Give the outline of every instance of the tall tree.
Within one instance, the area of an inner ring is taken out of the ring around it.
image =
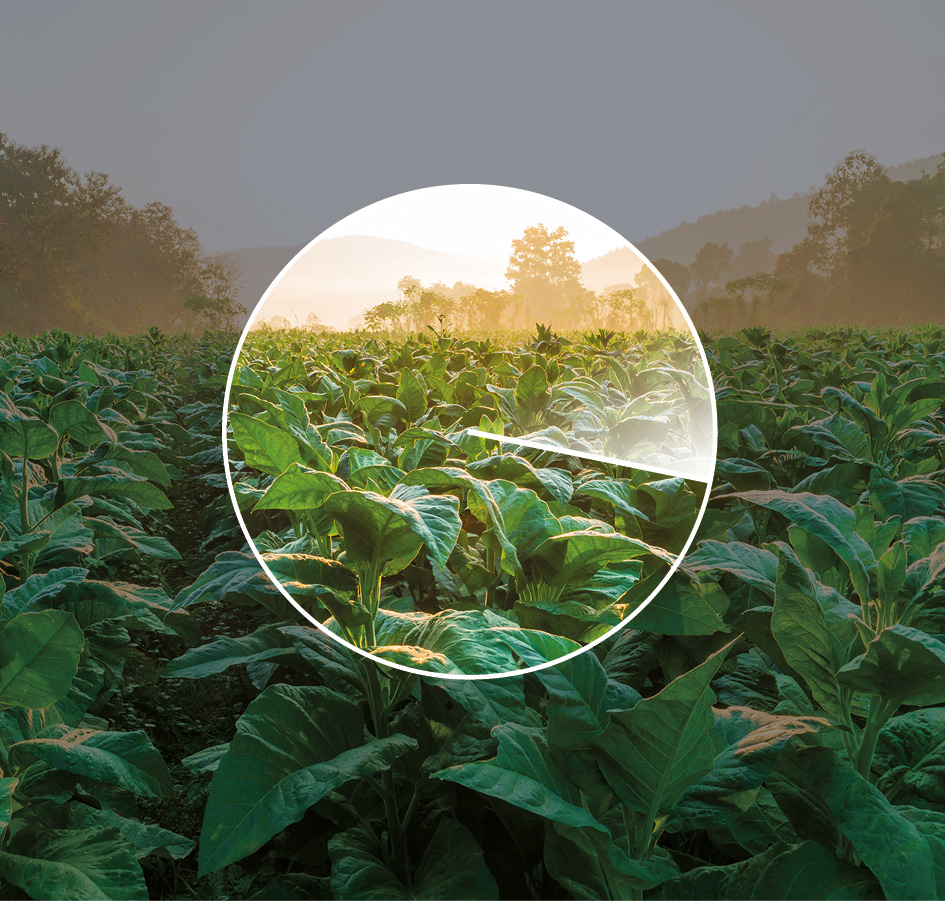
[[[574,242],[567,239],[567,232],[562,226],[550,231],[543,223],[525,229],[522,238],[513,241],[512,251],[505,275],[511,285],[513,293],[521,297],[525,315],[528,319],[550,322],[556,315],[560,315],[574,299],[584,294],[585,289],[581,282],[581,267],[574,254]]]

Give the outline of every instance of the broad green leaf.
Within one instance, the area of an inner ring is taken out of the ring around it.
[[[568,503],[573,492],[573,483],[568,473],[563,470],[552,468],[537,468],[522,457],[514,454],[501,454],[470,462],[467,466],[468,472],[481,479],[498,479],[510,481],[521,487],[534,490],[545,500],[556,500],[562,503]]]
[[[646,816],[648,822],[653,823],[660,812],[672,808],[688,787],[711,769],[717,751],[710,734],[714,723],[712,704],[716,698],[708,685],[721,666],[730,644],[698,666],[674,680],[657,694],[641,701],[628,711],[611,711],[611,720],[605,732],[593,740],[602,772],[621,802]]]
[[[144,531],[125,525],[120,525],[101,518],[91,519],[90,526],[95,537],[94,542],[97,555],[101,559],[117,554],[126,554],[129,549],[156,560],[181,560],[181,555],[170,543],[167,539],[159,535],[151,535]]]
[[[898,541],[879,559],[877,570],[878,589],[879,599],[884,603],[888,604],[894,602],[905,584],[907,572],[907,554],[905,545],[902,541]]]
[[[813,696],[830,716],[842,719],[843,707],[836,675],[842,664],[837,643],[832,640],[824,613],[818,601],[814,584],[807,569],[800,564],[793,552],[786,544],[780,544],[775,605],[771,618],[771,631],[787,662],[806,682]]]
[[[23,852],[8,850],[0,851],[0,874],[10,883],[21,889],[31,898],[70,901],[100,901],[105,898],[120,901],[149,898],[144,877],[132,846],[116,827],[94,827],[87,829],[46,829],[38,833]]]
[[[875,874],[888,898],[931,898],[936,896],[933,854],[921,831],[899,813],[880,791],[825,747],[808,747],[795,754],[796,763],[781,777],[796,784],[817,807],[831,817],[831,826],[850,843],[862,862]],[[799,832],[818,815],[807,809],[800,809],[790,818]],[[774,792],[783,808],[782,788]],[[786,758],[783,754],[778,765]]]
[[[825,719],[811,717],[779,716],[760,712],[747,707],[730,707],[716,710],[713,732],[724,749],[716,758],[710,771],[686,790],[673,809],[667,829],[671,831],[694,830],[724,825],[743,813],[754,803],[778,756],[785,746],[797,736],[819,731],[829,725]]]
[[[617,533],[607,534],[589,531],[575,531],[553,536],[545,540],[531,555],[532,571],[549,584],[560,587],[585,580],[608,564],[626,561],[641,556],[655,556],[667,563],[675,562],[675,557],[664,550]]]
[[[10,776],[8,777],[0,777],[0,836],[2,836],[7,828],[10,824],[13,812],[13,795],[19,783],[19,777]]]
[[[728,605],[728,598],[717,585],[694,582],[677,573],[640,612],[633,616],[634,629],[674,636],[691,635],[708,635],[729,631],[719,614],[720,610],[724,611]]]
[[[729,542],[725,543],[713,540],[701,541],[696,551],[686,556],[686,566],[697,572],[704,571],[729,573],[741,581],[760,589],[770,598],[774,599],[778,559],[776,555],[770,551],[740,542]]]
[[[17,615],[0,630],[0,709],[13,706],[35,709],[46,708],[66,695],[78,668],[79,657],[84,644],[84,635],[71,614],[56,610],[45,610]]]
[[[224,635],[207,644],[187,650],[184,654],[168,663],[161,674],[166,678],[202,678],[222,672],[232,666],[269,661],[278,663],[300,657],[293,645],[291,637],[282,632],[278,626],[264,625],[249,635],[234,637]]]
[[[22,416],[14,420],[0,418],[0,451],[16,459],[45,459],[55,453],[58,442],[58,437],[55,431],[43,421],[35,417]]]
[[[898,624],[881,631],[869,644],[865,652],[839,669],[837,676],[839,682],[857,690],[879,695],[897,705],[927,706],[945,703],[945,645],[920,630]]]
[[[63,476],[60,481],[64,501],[68,503],[84,496],[113,498],[115,503],[130,501],[147,510],[170,510],[174,506],[161,489],[145,479],[131,476],[97,475],[79,477]]]
[[[16,588],[7,592],[5,598],[0,595],[3,602],[0,612],[0,616],[5,622],[17,615],[54,598],[70,585],[82,583],[88,573],[87,569],[79,567],[59,567],[44,573],[33,574],[23,583]]]
[[[277,476],[286,470],[291,464],[302,462],[297,440],[290,434],[261,420],[242,413],[232,413],[229,417],[234,439],[242,452],[248,465],[269,475]]]
[[[777,512],[799,527],[827,543],[843,561],[849,569],[854,586],[861,599],[870,599],[870,575],[876,565],[871,548],[855,531],[855,516],[851,510],[832,497],[802,492],[796,494],[782,491],[754,491],[740,493],[733,496]]]
[[[416,421],[426,412],[427,406],[426,392],[416,375],[408,369],[401,372],[400,379],[395,398],[403,405],[406,415],[406,419],[410,422]]]
[[[696,867],[662,885],[662,899],[730,898],[784,901],[791,899],[814,899],[826,901],[855,901],[859,899],[879,899],[884,896],[874,878],[864,869],[841,860],[828,850],[815,842],[808,841],[798,844],[775,843],[751,858],[730,865]]]
[[[584,653],[538,671],[534,675],[543,685],[548,693],[546,734],[549,745],[556,748],[575,749],[588,747],[591,739],[602,732],[608,723],[606,704],[608,683],[606,671],[593,654]],[[524,630],[504,630],[498,636],[527,666],[536,666],[561,657],[581,647],[576,643],[544,632]]]
[[[932,707],[926,709],[914,710],[892,718],[881,730],[874,760],[874,771],[879,774],[878,783],[891,800],[896,800],[903,791],[929,804],[945,805],[945,707]]]
[[[237,723],[237,732],[213,776],[200,839],[200,874],[206,874],[245,857],[302,816],[314,804],[340,785],[389,768],[400,756],[417,747],[414,739],[404,735],[364,742],[364,725],[358,704],[326,688],[276,685],[268,687],[251,703]]]
[[[331,474],[310,469],[299,463],[291,463],[287,469],[276,477],[254,508],[255,511],[272,509],[294,511],[319,509],[329,495],[336,492],[349,490],[347,484],[341,479]]]
[[[352,491],[329,495],[323,506],[325,513],[341,524],[349,564],[380,564],[384,574],[391,575],[401,571],[416,555],[422,543],[433,560],[444,568],[461,530],[457,499],[451,496],[398,496],[397,491],[389,498],[367,491]]]
[[[547,377],[544,368],[535,364],[523,372],[516,385],[515,392],[516,402],[519,408],[531,416],[543,410],[549,398]]]
[[[173,788],[169,771],[160,754],[143,731],[113,732],[58,726],[53,736],[37,738],[16,743],[11,748],[11,753],[20,758],[36,758],[55,768],[95,781],[124,788],[140,796],[157,798],[167,796]]]
[[[945,893],[945,812],[940,810],[920,808],[909,806],[900,806],[895,809],[908,821],[913,824],[926,840],[932,852],[934,874],[937,892],[936,898]]]
[[[434,778],[452,781],[478,792],[521,808],[550,821],[607,834],[607,830],[582,805],[579,791],[549,753],[541,730],[513,724],[504,724],[492,730],[499,743],[497,755],[493,759],[460,764],[432,774]]]
[[[574,493],[578,496],[586,496],[606,501],[614,506],[615,510],[627,516],[645,521],[649,518],[633,504],[635,489],[629,481],[620,480],[594,479],[582,484]]]
[[[59,436],[66,436],[78,444],[87,448],[107,439],[115,440],[115,434],[109,428],[108,433],[96,415],[78,400],[65,400],[50,406],[48,420],[50,425]]]

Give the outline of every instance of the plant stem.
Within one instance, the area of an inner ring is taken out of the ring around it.
[[[388,711],[383,703],[377,669],[379,665],[366,660],[361,668],[364,674],[364,685],[369,704],[376,737],[382,739],[390,737]],[[392,854],[395,860],[405,863],[402,828],[397,809],[393,777],[389,767],[382,771],[382,798],[384,805]]]
[[[19,499],[20,503],[21,531],[24,535],[30,531],[27,499],[29,484],[29,477],[28,460],[25,455],[22,462],[22,477],[21,490]]]
[[[898,707],[898,703],[893,700],[884,701],[877,695],[872,695],[871,700],[870,711],[862,735],[856,757],[855,765],[857,770],[865,779],[870,780],[871,766],[880,731]]]

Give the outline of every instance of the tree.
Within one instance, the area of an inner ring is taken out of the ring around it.
[[[769,318],[771,318],[774,294],[785,291],[787,284],[784,280],[766,272],[760,272],[753,275],[727,282],[724,290],[734,301],[736,317],[740,325],[759,324],[760,306],[762,299],[767,299]],[[747,303],[751,303],[751,312],[748,316]],[[769,321],[764,325],[771,325]]]
[[[712,242],[707,242],[700,249],[690,267],[695,295],[700,298],[706,299],[713,288],[719,286],[724,275],[730,270],[733,256],[732,251],[727,243],[719,244]]]
[[[863,151],[856,151],[847,155],[827,176],[823,187],[812,196],[809,206],[809,214],[814,221],[808,228],[808,234],[818,246],[820,257],[818,261],[823,268],[842,266],[846,255],[862,246],[868,238],[870,227],[885,199],[890,181],[886,172],[873,155]]]
[[[83,178],[68,165],[60,150],[43,145],[33,148],[17,144],[0,133],[0,277],[4,293],[16,308],[13,324],[26,330],[40,331],[49,326],[45,315],[53,305],[74,307],[80,298],[79,281],[83,260],[87,255],[98,253],[109,230],[110,219],[124,207],[119,192],[102,173],[90,173]]]
[[[653,266],[669,283],[679,298],[685,303],[689,292],[692,279],[692,274],[686,266],[678,262],[664,258],[660,258],[653,261]]]
[[[765,237],[760,239],[742,242],[732,261],[730,275],[735,279],[747,277],[760,272],[772,272],[776,261],[776,257],[772,250],[773,239]]]
[[[562,226],[550,231],[543,223],[525,229],[522,237],[514,241],[505,276],[511,284],[512,292],[520,297],[526,317],[548,323],[564,311],[570,302],[584,294],[585,289],[581,282],[581,267],[574,255],[574,243],[567,239],[567,232]]]

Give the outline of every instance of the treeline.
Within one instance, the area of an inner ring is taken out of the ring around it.
[[[175,331],[227,326],[243,308],[233,302],[242,273],[235,254],[205,254],[195,232],[178,224],[170,207],[157,201],[138,208],[128,203],[106,174],[95,172],[81,174],[68,165],[60,150],[46,146],[30,147],[19,145],[0,133],[0,332],[36,333],[52,327],[83,332],[131,333],[153,326]]]
[[[776,256],[767,237],[743,243],[736,252],[726,244],[706,242],[688,267],[669,259],[653,262],[685,302],[699,328],[731,329],[754,324],[787,328],[826,323],[869,326],[895,326],[926,322],[945,323],[945,154],[935,170],[907,180],[894,180],[871,154],[859,150],[848,155],[828,175],[823,186],[810,196],[808,233],[791,250]]]
[[[439,282],[425,287],[417,278],[403,277],[397,285],[397,296],[368,309],[362,316],[366,328],[396,331],[416,331],[428,326],[475,331],[531,328],[538,322],[561,329],[602,328],[629,331],[684,326],[684,321],[670,295],[658,277],[646,266],[635,273],[632,282],[612,285],[600,293],[589,289],[581,281],[581,267],[574,255],[574,246],[563,226],[550,231],[543,223],[527,228],[520,239],[514,241],[506,273],[509,289],[490,290],[460,281],[451,286]]]

